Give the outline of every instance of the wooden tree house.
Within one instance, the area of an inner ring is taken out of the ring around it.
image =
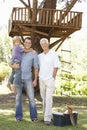
[[[74,5],[77,1],[78,0],[71,0],[71,2],[67,8],[66,10],[60,10],[56,9],[56,4],[57,0],[42,0],[42,1],[39,6],[37,6],[39,0],[19,0],[24,6],[25,7],[14,7],[11,14],[9,21],[9,26],[8,28],[9,36],[14,37],[12,36],[17,36],[17,35],[22,37],[23,40],[24,38],[24,36],[31,36],[33,45],[33,48],[36,49],[36,50],[39,54],[42,50],[39,43],[40,39],[40,38],[45,37],[49,39],[50,42],[50,38],[56,38],[59,39],[50,44],[50,48],[56,47],[55,48],[55,50],[58,50],[61,45],[67,37],[76,31],[81,29],[82,21],[82,12],[78,12],[70,11]],[[31,1],[32,1],[33,5],[32,9],[31,7]],[[38,90],[38,86],[36,90],[37,92]]]
[[[51,44],[50,43],[50,48],[57,46],[56,50],[58,49],[63,42],[68,36],[76,31],[81,29],[82,21],[82,12],[76,12],[70,11],[71,9],[77,1],[78,0],[72,0],[71,3],[68,8],[64,11],[65,10],[60,10],[56,9],[56,1],[58,0],[42,0],[42,1],[38,8],[37,5],[38,0],[32,0],[33,2],[33,6],[31,9],[31,1],[29,0],[26,1],[28,2],[24,2],[27,0],[18,0],[25,6],[23,7],[14,7],[11,14],[9,21],[9,26],[8,28],[9,36],[14,37],[12,36],[18,35],[22,37],[23,40],[23,36],[31,36],[33,43],[33,47],[39,52],[41,52],[41,49],[39,43],[40,38],[45,37],[47,37],[50,41],[50,38],[54,38],[54,37],[58,38],[58,40]]]

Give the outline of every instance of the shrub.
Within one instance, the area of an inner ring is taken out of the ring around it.
[[[58,94],[60,93],[61,94],[65,93],[63,94],[72,95],[87,95],[87,74],[85,73],[75,73],[71,74],[65,73],[60,73],[61,80],[60,81],[60,85],[58,88],[56,85],[55,92],[53,93]]]
[[[11,70],[11,69],[7,63],[2,62],[0,65],[0,82],[6,78],[9,74]]]

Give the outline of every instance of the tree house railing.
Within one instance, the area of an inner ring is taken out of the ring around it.
[[[9,20],[9,31],[11,31],[12,25],[12,23],[26,24],[34,26],[51,26],[58,27],[59,25],[59,29],[61,27],[65,28],[64,27],[66,28],[67,26],[67,28],[80,29],[82,24],[82,12],[77,12],[71,11],[66,14],[66,11],[53,9],[36,9],[38,10],[27,8],[13,8],[11,16]]]

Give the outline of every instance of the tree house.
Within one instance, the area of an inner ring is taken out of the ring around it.
[[[78,12],[70,11],[74,5],[77,1],[78,0],[71,0],[70,4],[69,5],[66,9],[67,10],[59,10],[56,8],[57,0],[42,0],[39,6],[38,5],[38,1],[40,0],[18,0],[23,4],[24,7],[14,7],[11,14],[9,21],[9,25],[8,30],[9,36],[14,37],[12,36],[17,36],[17,35],[22,37],[22,41],[24,38],[24,36],[31,36],[32,39],[33,47],[39,54],[42,50],[39,43],[40,39],[40,38],[45,37],[49,39],[49,42],[51,38],[56,38],[59,39],[50,44],[50,49],[51,48],[55,47],[55,51],[58,50],[61,45],[67,37],[76,31],[81,29],[82,23],[82,12]],[[31,1],[32,1],[32,8],[31,5]],[[67,63],[67,61],[63,61],[66,63]],[[38,88],[37,89],[38,91]]]
[[[58,38],[58,40],[57,40],[51,44],[50,43],[50,48],[57,46],[56,50],[57,50],[66,38],[70,35],[76,31],[81,29],[82,21],[82,12],[78,12],[70,11],[71,9],[77,1],[78,0],[72,0],[70,4],[67,8],[66,10],[60,10],[56,9],[56,4],[57,0],[42,0],[42,1],[38,8],[37,6],[38,0],[32,0],[33,6],[31,9],[31,1],[29,0],[18,0],[25,6],[23,7],[14,7],[11,14],[9,21],[9,26],[8,28],[9,36],[13,37],[13,36],[17,35],[22,37],[23,40],[23,36],[31,36],[33,43],[33,47],[39,52],[41,52],[41,49],[39,43],[40,38],[45,37],[49,39],[50,41],[50,38]]]

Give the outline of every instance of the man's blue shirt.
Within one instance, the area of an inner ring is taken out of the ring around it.
[[[36,53],[28,52],[29,53],[24,53],[22,57],[21,67],[22,75],[22,79],[31,79],[32,77],[32,67],[37,68],[38,68],[38,57]]]

